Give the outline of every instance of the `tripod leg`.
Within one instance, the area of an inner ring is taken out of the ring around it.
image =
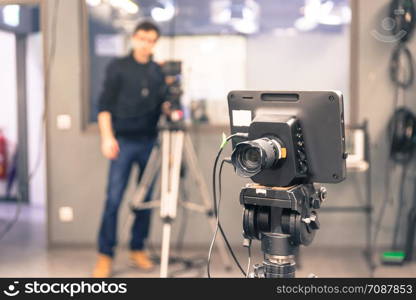
[[[169,184],[170,162],[170,157],[171,139],[171,135],[169,131],[162,131],[162,155],[161,178],[161,207],[160,214],[162,218],[167,213],[165,212],[166,206],[166,202],[169,195]]]
[[[185,153],[187,157],[187,162],[190,168],[192,174],[196,181],[201,194],[202,199],[204,204],[207,209],[207,215],[208,219],[212,232],[215,232],[216,228],[216,220],[212,212],[212,208],[210,201],[210,195],[203,176],[197,166],[198,165],[197,158],[192,142],[188,133],[185,137]],[[227,254],[225,242],[223,239],[219,239],[217,245],[219,252],[226,269],[231,269],[231,262],[229,257]]]
[[[156,180],[155,178],[155,183],[153,193],[153,198],[158,200],[160,203],[161,195],[161,180],[160,176],[157,176]],[[159,206],[160,208],[160,205]]]
[[[138,185],[130,203],[131,207],[135,208],[139,208],[140,205],[144,200],[153,182],[157,176],[159,168],[161,163],[159,158],[160,156],[160,145],[155,145],[152,151],[148,161],[149,162],[146,166],[140,181],[139,185]]]
[[[165,222],[163,226],[162,242],[161,261],[160,266],[161,264],[160,277],[163,278],[167,278],[168,276],[169,255],[170,249],[170,245],[171,227],[171,223],[169,222]]]
[[[157,179],[158,171],[160,167],[161,162],[159,158],[160,156],[160,146],[157,142],[154,146],[151,153],[149,158],[149,162],[146,166],[145,170],[143,170],[143,174],[141,179],[130,201],[129,206],[133,209],[147,209],[143,205],[144,200],[153,181]],[[123,231],[122,238],[125,239],[127,235],[127,231],[126,228],[131,226],[133,221],[134,213],[130,213],[125,220],[122,225]]]
[[[163,218],[168,217],[172,219],[176,217],[177,202],[179,189],[180,173],[182,160],[183,142],[184,133],[180,131],[176,132],[164,132],[162,165],[161,192],[161,217]]]
[[[163,135],[162,152],[163,150],[162,165],[161,192],[161,209],[160,211],[163,222],[163,233],[161,257],[161,268],[160,277],[165,278],[168,276],[169,253],[170,247],[171,225],[176,217],[178,197],[181,165],[182,159],[184,133],[181,131],[164,131]]]

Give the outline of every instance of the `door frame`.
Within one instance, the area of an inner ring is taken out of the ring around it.
[[[43,99],[44,103],[45,115],[49,116],[49,108],[47,104],[50,98],[49,93],[50,88],[49,81],[49,76],[47,73],[47,69],[49,65],[49,52],[50,52],[48,43],[49,39],[47,11],[47,0],[2,0],[1,6],[10,5],[38,5],[40,17],[39,19],[40,31],[42,34],[42,45],[43,67],[44,81],[43,92],[44,96]],[[25,172],[25,182],[27,190],[27,195],[29,195],[29,185],[30,177],[28,163],[27,114],[26,110],[27,106],[26,99],[26,85],[20,92],[18,91],[18,143],[22,143],[24,150],[21,156],[27,165],[18,171]],[[49,188],[48,189],[49,175],[47,162],[48,150],[48,136],[47,132],[48,122],[49,122],[47,117],[45,122],[42,126],[44,137],[41,146],[45,144],[45,153],[44,157],[46,166],[45,195],[46,221],[45,227],[48,245],[49,245],[50,235],[49,225],[50,215],[50,204],[48,200]],[[21,38],[16,34],[16,51],[25,54],[26,38]],[[17,62],[17,73],[19,73],[19,68],[25,68],[26,64],[25,60],[22,62]],[[18,182],[19,186],[24,183]],[[16,78],[20,80],[21,78]]]

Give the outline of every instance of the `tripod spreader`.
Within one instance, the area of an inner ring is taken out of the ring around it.
[[[312,242],[316,231],[320,227],[316,210],[320,208],[321,203],[326,197],[326,189],[322,187],[318,189],[312,184],[305,184],[288,187],[268,187],[255,184],[249,184],[240,192],[240,203],[244,206],[243,223],[244,237],[247,239],[256,239],[261,241],[261,248],[264,254],[264,258],[263,265],[257,265],[255,268],[255,276],[269,278],[294,277],[295,271],[295,265],[294,256],[297,250],[300,245],[308,245]]]

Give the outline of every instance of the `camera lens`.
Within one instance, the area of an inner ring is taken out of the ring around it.
[[[236,170],[237,174],[243,177],[252,177],[265,169],[273,167],[282,156],[282,145],[277,139],[264,137],[260,139],[244,142],[237,144],[231,156],[232,162]]]
[[[261,162],[261,154],[260,149],[256,148],[248,148],[243,152],[242,157],[242,159],[245,166],[250,169],[256,169],[259,165]]]

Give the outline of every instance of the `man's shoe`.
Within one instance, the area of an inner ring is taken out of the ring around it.
[[[148,271],[154,269],[154,264],[151,260],[148,255],[145,251],[140,250],[138,251],[131,251],[130,256],[130,258],[135,266],[143,270]]]
[[[112,259],[109,255],[99,254],[97,262],[92,275],[95,278],[107,278],[111,276],[112,266]]]

